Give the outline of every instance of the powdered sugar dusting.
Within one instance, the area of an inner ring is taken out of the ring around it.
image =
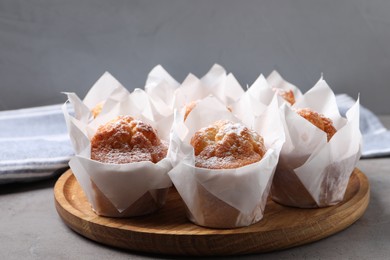
[[[228,121],[218,121],[207,127],[201,129],[197,132],[195,134],[191,141],[196,156],[195,161],[197,167],[216,169],[221,169],[236,168],[259,161],[262,158],[266,151],[262,137],[242,124]]]
[[[96,133],[91,140],[91,159],[107,163],[115,163],[119,164],[144,161],[150,161],[156,163],[167,156],[167,143],[160,140],[155,130],[151,126],[129,116],[119,116],[119,117],[99,127]]]

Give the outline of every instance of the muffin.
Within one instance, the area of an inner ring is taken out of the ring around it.
[[[304,108],[300,109],[296,109],[296,112],[301,116],[320,129],[326,133],[328,142],[336,132],[336,130],[331,119],[326,117],[325,116],[314,111],[308,108]]]
[[[194,148],[195,156],[195,166],[198,167],[212,169],[227,169],[238,168],[261,160],[266,151],[263,138],[255,132],[251,130],[239,123],[235,123],[228,121],[218,121],[207,127],[201,129],[195,133],[191,140],[191,144]]]
[[[91,159],[101,162],[111,164],[124,164],[145,161],[156,163],[166,157],[167,151],[167,147],[166,143],[160,140],[156,132],[151,126],[129,116],[120,116],[115,119],[99,127],[97,131],[91,140]],[[119,212],[110,201],[95,184],[91,179],[92,188],[93,188],[96,202],[94,210],[98,215],[113,217],[123,217],[144,215],[155,211],[161,207],[165,201],[168,189],[157,189],[148,191],[123,212]]]
[[[245,166],[260,161],[266,152],[263,139],[260,135],[241,124],[228,121],[217,121],[211,125],[201,129],[195,133],[191,140],[191,144],[194,148],[195,156],[195,167],[219,170],[233,169]],[[218,228],[229,228],[241,226],[237,224],[239,220],[247,223],[257,222],[260,219],[255,220],[259,213],[258,211],[253,212],[247,216],[243,217],[242,212],[216,197],[201,185],[197,184],[197,192],[196,207],[199,209],[202,216],[202,222],[200,223],[190,217],[191,220],[197,224],[204,226]],[[245,221],[239,218],[247,218]],[[230,192],[234,193],[234,189]]]
[[[115,119],[99,127],[97,131],[91,140],[91,159],[106,163],[113,163],[120,164],[144,161],[149,161],[156,163],[166,157],[167,153],[167,144],[160,140],[155,130],[151,126],[129,116],[120,116]]]
[[[346,179],[341,178],[341,176],[345,175],[343,168],[330,164],[324,171],[325,178],[317,180],[312,187],[316,187],[317,191],[320,195],[316,199],[313,195],[305,186],[301,177],[296,174],[295,170],[305,164],[310,155],[310,154],[300,158],[293,157],[296,154],[300,154],[297,152],[281,156],[275,173],[271,190],[272,199],[277,202],[283,205],[304,208],[314,208],[328,206],[335,204],[335,200],[331,197],[341,194],[338,187],[342,186],[340,180],[342,179],[344,183]],[[297,114],[304,118],[319,129],[326,133],[328,143],[337,131],[333,124],[332,120],[317,112],[309,108],[302,108],[294,110]],[[318,168],[312,167],[316,170],[310,173],[314,176],[318,175],[322,172],[316,172]]]

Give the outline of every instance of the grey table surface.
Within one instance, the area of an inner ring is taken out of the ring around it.
[[[0,186],[0,259],[142,259],[167,257],[158,255],[143,254],[124,251],[98,244],[75,233],[63,223],[56,211],[54,204],[53,189],[56,179],[41,182],[25,184],[16,184]],[[360,160],[358,166],[368,177],[371,187],[371,196],[368,208],[364,215],[356,222],[346,229],[332,236],[313,243],[281,251],[258,255],[249,255],[241,258],[256,259],[384,259],[389,259],[390,255],[390,197],[388,193],[390,189],[390,158]],[[381,116],[380,118],[387,128],[390,128],[390,116]]]

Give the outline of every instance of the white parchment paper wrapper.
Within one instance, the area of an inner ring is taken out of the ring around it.
[[[280,102],[280,97],[275,95],[264,76],[260,75],[255,81],[241,96],[236,102],[231,105],[232,111],[234,114],[238,116],[241,120],[247,124],[251,124],[251,120],[260,115],[265,111],[271,102],[275,98]]]
[[[97,214],[112,217],[125,217],[142,215],[150,213],[161,207],[165,202],[166,195],[171,182],[167,173],[171,170],[172,166],[169,159],[166,158],[155,164],[151,162],[140,162],[124,164],[111,164],[98,162],[90,159],[90,151],[91,147],[90,140],[99,126],[120,115],[129,115],[151,125],[156,129],[161,139],[169,141],[169,135],[170,125],[159,124],[153,120],[154,114],[146,102],[144,110],[139,108],[134,100],[141,102],[139,98],[147,98],[142,90],[135,90],[134,92],[125,97],[118,98],[114,95],[109,95],[106,99],[111,109],[106,111],[94,119],[90,120],[84,120],[88,115],[89,111],[85,111],[84,105],[74,93],[68,93],[68,99],[73,105],[76,111],[83,111],[78,117],[73,117],[68,113],[66,103],[62,106],[67,125],[69,134],[76,154],[71,160],[69,164],[72,170],[88,199],[93,209]],[[91,99],[92,103],[101,99],[97,94],[96,97]],[[160,136],[160,132],[166,134]]]
[[[230,106],[234,114],[236,114],[245,121],[251,118],[251,115],[247,113],[248,104],[253,112],[254,111],[255,115],[260,115],[266,108],[270,103],[274,97],[275,93],[274,88],[285,90],[292,90],[296,101],[299,101],[303,96],[301,92],[297,87],[286,81],[285,81],[277,71],[273,71],[267,78],[267,79],[261,74],[249,88],[241,95],[239,99]],[[291,105],[284,100],[282,96],[276,95],[280,106],[284,104]]]
[[[189,74],[184,81],[180,84],[169,75],[168,72],[159,65],[157,66],[149,73],[145,88],[146,93],[150,96],[152,102],[156,109],[165,115],[173,114],[175,109],[181,109],[193,101],[198,101],[211,95],[217,98],[222,103],[229,106],[237,101],[244,92],[243,89],[235,78],[231,73],[227,74],[225,70],[222,66],[215,64],[202,78],[198,78],[192,74]]]
[[[89,122],[93,117],[91,110],[100,103],[103,103],[102,110],[99,116],[111,110],[111,106],[116,103],[128,97],[130,93],[128,91],[125,87],[108,72],[105,72],[96,82],[90,89],[85,97],[82,101],[75,95],[71,95],[69,98],[71,102],[77,104],[77,106],[74,106],[75,110],[75,118],[83,122]]]
[[[340,117],[334,94],[325,81],[321,78],[318,83],[297,101],[291,108],[309,108],[332,119],[337,132],[328,143],[326,134],[294,111],[287,105],[282,106],[286,137],[286,141],[282,149],[272,188],[272,199],[284,205],[307,208],[318,207],[324,207],[336,204],[342,200],[351,174],[361,154],[361,134],[359,128],[359,100],[347,111],[346,118]]]
[[[235,169],[215,170],[195,167],[195,158],[193,148],[190,144],[190,140],[196,131],[213,123],[218,120],[230,120],[234,122],[241,122],[241,120],[233,115],[224,104],[218,102],[216,98],[208,97],[201,101],[197,105],[188,116],[187,120],[183,122],[184,115],[178,111],[175,115],[175,120],[172,133],[170,156],[175,166],[168,174],[187,207],[187,214],[189,219],[198,225],[216,228],[231,228],[245,226],[258,222],[262,218],[276,165],[278,161],[280,150],[284,142],[283,126],[279,117],[278,103],[276,97],[260,116],[256,117],[248,127],[254,130],[264,137],[267,152],[259,162]],[[248,106],[248,114],[252,112]]]
[[[273,88],[281,89],[287,91],[292,90],[295,100],[298,101],[302,98],[303,95],[299,88],[287,81],[275,70],[267,77],[267,81],[270,87]],[[285,103],[289,104],[288,102]]]
[[[172,114],[173,112],[172,107],[173,109],[174,96],[176,89],[181,85],[160,65],[158,65],[152,69],[148,75],[144,88],[146,93],[149,95],[154,105],[161,111],[166,115]]]

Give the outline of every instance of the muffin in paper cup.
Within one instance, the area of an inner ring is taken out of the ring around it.
[[[186,206],[188,219],[198,225],[213,228],[233,228],[246,226],[256,223],[262,219],[273,176],[279,157],[279,153],[284,141],[283,127],[279,115],[278,105],[276,97],[262,114],[249,122],[246,126],[262,136],[267,151],[261,160],[238,168],[228,169],[213,169],[196,167],[194,149],[190,142],[196,131],[219,120],[228,120],[235,123],[245,123],[229,111],[226,106],[213,97],[207,97],[199,102],[184,122],[184,114],[179,111],[175,112],[175,120],[172,128],[170,149],[168,155],[171,159],[174,167],[169,173],[170,177]],[[248,114],[252,112],[248,106]]]
[[[165,158],[155,163],[148,161],[144,161],[120,164],[99,162],[91,159],[91,139],[97,131],[98,127],[121,115],[128,115],[152,126],[157,132],[160,138],[169,144],[169,133],[170,125],[158,124],[153,120],[153,111],[150,104],[145,103],[145,110],[140,109],[132,100],[137,99],[143,95],[142,91],[138,90],[118,99],[116,95],[107,95],[106,102],[111,110],[106,109],[98,116],[91,119],[90,112],[74,93],[68,93],[68,99],[73,104],[75,111],[83,111],[76,116],[69,115],[66,102],[63,106],[63,110],[71,141],[75,151],[75,155],[69,163],[73,173],[83,190],[92,208],[98,215],[112,217],[127,217],[144,215],[154,212],[164,205],[169,188],[172,184],[167,173],[172,169],[170,159]],[[96,100],[102,99],[97,94]]]
[[[351,175],[360,157],[362,137],[359,128],[359,99],[348,111],[345,118],[340,116],[335,97],[333,92],[322,77],[315,86],[306,93],[292,106],[285,105],[281,108],[286,137],[286,141],[282,148],[271,191],[272,199],[280,204],[303,208],[314,208],[334,205],[342,201]],[[326,133],[296,113],[296,109],[309,108],[331,119],[336,132],[330,140]]]

